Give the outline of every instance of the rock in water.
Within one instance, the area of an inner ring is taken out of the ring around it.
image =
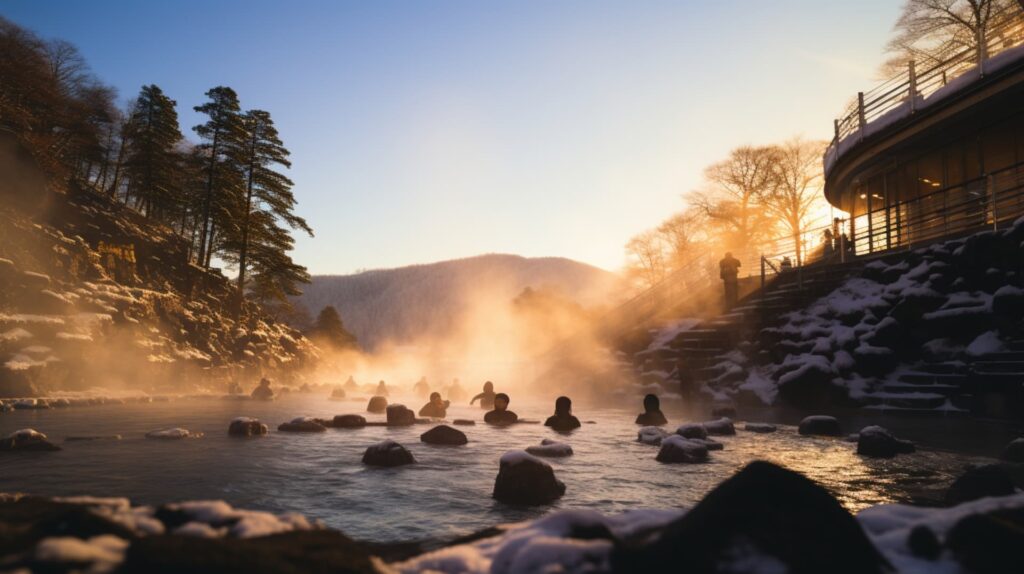
[[[835,417],[822,415],[807,416],[800,422],[798,432],[802,435],[810,435],[841,436],[841,428],[839,422]]]
[[[708,459],[708,448],[703,442],[698,439],[687,439],[678,435],[675,435],[664,438],[661,444],[661,448],[656,458],[657,461],[665,463],[693,463],[706,462]]]
[[[708,437],[708,431],[702,424],[696,423],[688,423],[680,426],[676,429],[676,434],[685,438],[692,439],[703,439]]]
[[[390,467],[412,464],[416,462],[411,452],[397,442],[390,440],[386,440],[372,446],[368,447],[364,454],[362,461],[365,464],[373,466]]]
[[[10,434],[5,438],[0,440],[0,452],[7,451],[56,451],[61,450],[61,447],[52,443],[47,439],[46,435],[33,429],[21,429]]]
[[[947,504],[954,505],[969,501],[991,496],[1005,496],[1014,494],[1016,488],[1013,478],[1005,468],[997,464],[990,464],[970,468],[952,483],[946,494],[945,500]]]
[[[367,423],[366,418],[360,415],[351,414],[347,415],[337,415],[333,418],[332,425],[335,428],[361,428],[366,426]]]
[[[278,431],[285,432],[322,432],[326,431],[326,427],[315,419],[308,417],[298,417],[289,422],[283,423],[278,427]]]
[[[386,406],[386,416],[388,426],[409,426],[415,424],[415,413],[403,405],[399,404],[394,404]]]
[[[899,454],[905,454],[914,452],[915,448],[912,442],[905,440],[898,439],[883,427],[873,425],[864,428],[860,431],[857,443],[857,453],[866,456],[877,458],[891,458]]]
[[[1017,438],[1010,442],[1003,450],[1000,456],[1001,459],[1005,461],[1017,463],[1024,463],[1024,438]]]
[[[371,413],[380,413],[384,412],[387,407],[388,403],[386,398],[381,396],[375,396],[370,399],[367,407],[367,411]]]
[[[247,417],[237,417],[231,421],[228,431],[229,436],[247,437],[254,436],[260,436],[267,435],[269,430],[267,425],[261,423],[258,419]]]
[[[650,445],[659,446],[668,433],[659,427],[651,426],[641,427],[638,433],[638,442]]]
[[[711,416],[716,417],[732,417],[736,416],[736,406],[731,402],[716,402],[712,407]]]
[[[772,433],[777,431],[777,427],[774,425],[766,423],[746,423],[743,429],[749,432],[762,433]]]
[[[469,441],[464,433],[447,425],[439,425],[422,434],[420,438],[422,442],[429,444],[440,445],[465,445]]]
[[[732,420],[726,417],[723,417],[719,419],[702,423],[702,425],[706,430],[708,435],[720,435],[718,436],[733,435],[737,434]]]
[[[180,428],[172,428],[156,430],[146,433],[145,438],[149,439],[166,440],[180,440],[188,438],[199,438],[203,436],[203,433],[199,432],[192,432],[186,429],[178,427]]]
[[[646,546],[638,548],[623,546],[613,551],[611,558],[613,572],[675,573],[683,570],[695,572],[751,571],[749,560],[764,554],[767,564],[782,562],[785,567],[771,570],[795,573],[879,574],[892,570],[891,566],[870,542],[858,522],[823,488],[799,474],[764,461],[755,461],[719,485],[691,510],[665,528],[660,537]],[[729,569],[730,562],[738,556],[747,556],[746,568]]]
[[[453,422],[454,425],[461,426],[475,426],[476,422],[472,420],[466,419],[455,419]]]
[[[565,494],[565,484],[557,479],[551,466],[539,459],[523,451],[508,451],[501,457],[499,473],[496,478],[492,497],[502,502],[517,505],[538,505],[550,503]]]
[[[572,447],[568,444],[548,439],[543,439],[540,445],[536,445],[527,447],[526,452],[534,456],[547,457],[565,457],[573,455]]]

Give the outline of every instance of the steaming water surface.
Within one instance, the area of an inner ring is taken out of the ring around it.
[[[882,502],[905,501],[917,492],[943,490],[966,464],[985,460],[946,452],[925,450],[891,460],[872,460],[855,455],[855,445],[836,439],[800,437],[792,426],[781,426],[776,434],[745,433],[739,423],[736,437],[715,437],[725,444],[725,450],[712,452],[709,464],[669,465],[654,461],[658,448],[636,442],[635,410],[575,409],[581,421],[595,421],[564,437],[538,424],[499,429],[482,425],[482,410],[466,406],[452,407],[448,418],[477,418],[477,426],[458,427],[469,435],[469,445],[458,447],[428,446],[418,440],[428,425],[399,428],[330,429],[322,434],[275,433],[276,425],[297,416],[324,416],[363,412],[364,399],[336,402],[318,396],[293,394],[272,402],[225,399],[183,399],[167,403],[110,405],[0,414],[0,435],[28,426],[40,430],[65,448],[57,453],[13,453],[0,457],[0,491],[53,495],[128,496],[138,505],[197,499],[223,499],[236,506],[280,512],[294,511],[318,518],[356,538],[378,541],[451,538],[501,523],[532,518],[556,508],[588,508],[607,513],[633,509],[689,506],[751,459],[768,459],[802,472],[827,486],[851,510]],[[571,443],[576,455],[563,459],[548,459],[567,486],[566,496],[552,506],[530,509],[511,508],[490,499],[501,453],[539,443],[544,437]],[[385,438],[396,440],[412,450],[419,464],[395,469],[367,468],[360,461],[366,447]],[[229,419],[242,415],[258,417],[273,429],[269,437],[246,439],[229,438],[226,434]],[[142,438],[147,431],[176,425],[206,433],[205,438],[180,441],[155,441]],[[521,418],[544,420],[551,405],[512,403]],[[66,436],[123,434],[123,441],[62,442]],[[685,421],[671,416],[668,430]],[[421,400],[406,400],[405,404],[418,409]]]

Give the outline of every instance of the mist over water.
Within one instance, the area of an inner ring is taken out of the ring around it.
[[[617,408],[588,406],[583,400],[573,405],[581,421],[594,421],[569,435],[561,435],[537,423],[496,429],[480,422],[484,410],[462,404],[452,405],[447,418],[476,418],[476,426],[458,427],[468,435],[470,444],[459,447],[426,446],[418,438],[430,425],[395,428],[330,429],[325,433],[277,433],[254,439],[228,438],[227,424],[235,416],[254,416],[273,427],[294,417],[359,413],[371,420],[383,420],[383,415],[366,415],[364,398],[333,402],[320,395],[290,393],[273,402],[214,398],[181,399],[167,403],[132,404],[14,412],[0,416],[0,435],[25,427],[37,428],[59,443],[67,436],[121,434],[124,439],[64,443],[60,453],[29,453],[6,459],[0,478],[0,491],[55,495],[127,496],[137,503],[152,504],[192,499],[224,499],[236,506],[280,512],[298,512],[320,519],[354,537],[378,541],[451,538],[501,523],[536,517],[556,509],[585,508],[607,513],[639,508],[680,508],[694,505],[708,491],[752,459],[768,459],[804,473],[825,485],[852,511],[877,503],[908,500],[919,493],[943,491],[966,464],[986,459],[926,449],[891,460],[866,459],[856,455],[854,446],[839,439],[800,437],[787,425],[774,434],[740,433],[732,437],[715,437],[726,445],[705,464],[667,465],[655,461],[657,447],[636,443],[638,400]],[[576,454],[564,459],[547,459],[567,486],[566,496],[553,505],[527,509],[509,507],[490,498],[501,454],[539,443],[544,437],[570,443]],[[370,468],[360,462],[365,448],[388,437],[410,448],[418,463],[395,469]],[[510,408],[526,419],[541,420],[552,413],[552,404],[513,394]],[[145,432],[177,425],[206,434],[203,438],[169,442],[143,439]],[[670,431],[679,423],[703,419],[667,404]],[[390,400],[418,409],[423,400],[400,394]]]

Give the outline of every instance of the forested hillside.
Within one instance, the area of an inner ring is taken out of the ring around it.
[[[482,299],[499,304],[509,303],[527,287],[557,292],[586,307],[602,306],[619,287],[617,276],[604,270],[564,258],[527,258],[511,255],[492,254],[463,259],[341,276],[314,276],[297,301],[314,315],[327,305],[334,305],[341,314],[346,328],[355,334],[364,348],[372,348],[385,341],[404,343],[426,336],[444,336],[463,318],[462,314]]]

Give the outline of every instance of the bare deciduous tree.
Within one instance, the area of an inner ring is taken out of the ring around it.
[[[919,66],[930,67],[966,49],[973,50],[987,45],[990,30],[1005,18],[1021,11],[1021,7],[1017,0],[907,0],[894,27],[895,35],[889,43],[886,50],[892,55],[883,67],[883,74],[888,75],[905,70],[908,62],[914,60]]]
[[[823,178],[821,158],[826,142],[808,141],[799,137],[795,137],[776,147],[773,166],[775,182],[760,193],[761,202],[768,212],[784,225],[794,242],[797,266],[804,260],[801,242],[801,235],[804,231],[809,216],[815,205],[823,202],[821,187]]]
[[[637,280],[642,287],[649,288],[661,282],[666,276],[668,272],[666,264],[665,247],[661,237],[656,230],[648,230],[634,237],[627,243],[626,250],[629,260],[627,272]]]
[[[713,224],[720,227],[723,247],[743,251],[755,246],[764,238],[771,236],[775,225],[760,204],[760,199],[776,185],[775,167],[778,151],[774,146],[743,146],[732,151],[728,158],[707,168],[704,175],[709,185],[708,190],[692,193],[687,198],[689,203]]]

